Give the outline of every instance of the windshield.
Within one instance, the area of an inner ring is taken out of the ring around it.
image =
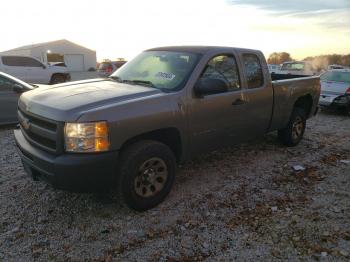
[[[320,77],[322,81],[326,81],[341,82],[350,83],[350,71],[348,72],[332,71],[328,71]]]
[[[180,52],[164,51],[147,51],[142,53],[111,75],[111,78],[121,82],[133,82],[136,84],[147,85],[159,89],[172,91],[182,89],[198,61],[199,55],[197,54]]]

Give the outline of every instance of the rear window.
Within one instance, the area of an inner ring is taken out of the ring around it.
[[[106,70],[108,68],[112,67],[112,65],[113,64],[104,62],[100,64],[98,69],[102,70]]]
[[[118,68],[125,64],[127,62],[125,61],[116,61],[118,62],[114,62],[115,67]]]
[[[327,81],[340,82],[350,83],[350,71],[348,72],[344,72],[330,71],[328,72],[327,72],[321,76],[321,80],[323,81]]]

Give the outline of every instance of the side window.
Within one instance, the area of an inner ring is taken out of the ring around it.
[[[262,68],[258,57],[254,54],[244,54],[243,57],[244,68],[247,79],[247,84],[249,89],[258,88],[262,86],[264,82],[263,74],[262,72]]]
[[[231,55],[221,55],[213,58],[209,61],[201,77],[204,78],[220,79],[226,82],[228,86],[228,91],[232,91],[239,90],[241,86],[237,64],[235,58]]]
[[[12,66],[29,67],[42,67],[42,64],[38,61],[34,59],[29,57],[15,56],[4,56],[1,58],[3,64],[8,66]]]
[[[21,59],[24,57],[12,56],[3,56],[2,58],[2,62],[4,65],[11,66],[24,66],[24,61]]]
[[[14,83],[14,82],[2,76],[0,76],[0,94],[3,91],[12,91]]]
[[[31,67],[43,67],[43,65],[38,61],[32,58],[28,57],[23,57],[24,61],[26,66]]]

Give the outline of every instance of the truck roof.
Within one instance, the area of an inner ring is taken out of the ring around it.
[[[204,54],[212,50],[222,50],[223,52],[228,51],[234,49],[239,51],[252,52],[261,52],[258,50],[248,49],[232,47],[216,46],[167,46],[163,47],[160,47],[152,48],[144,51],[165,51],[184,52],[188,52],[193,53]]]

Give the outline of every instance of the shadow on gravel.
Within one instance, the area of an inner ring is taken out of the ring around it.
[[[5,125],[0,125],[0,131],[11,130],[15,129],[17,125],[18,124],[7,124]]]

